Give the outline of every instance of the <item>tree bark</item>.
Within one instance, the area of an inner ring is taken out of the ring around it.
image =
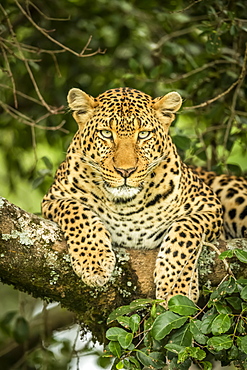
[[[13,286],[19,290],[24,291],[48,301],[56,301],[77,315],[78,319],[82,322],[84,327],[89,328],[98,340],[103,341],[104,326],[102,323],[110,312],[117,307],[128,303],[134,299],[141,298],[155,298],[155,287],[153,281],[153,273],[158,250],[141,250],[120,248],[116,250],[117,264],[111,282],[102,288],[92,288],[85,285],[73,272],[67,252],[66,242],[58,225],[35,215],[28,213],[0,197],[0,277],[2,282]],[[199,267],[202,272],[202,285],[207,281],[216,286],[227,274],[224,264],[214,256],[215,252],[210,251],[203,253]],[[226,243],[222,241],[218,247],[221,251],[226,249]],[[239,273],[243,275],[243,270],[239,264]]]

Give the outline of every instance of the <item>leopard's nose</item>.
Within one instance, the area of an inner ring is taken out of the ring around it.
[[[114,167],[117,173],[118,173],[124,178],[128,178],[134,171],[135,173],[135,171],[137,167],[127,168],[128,169],[118,168]]]

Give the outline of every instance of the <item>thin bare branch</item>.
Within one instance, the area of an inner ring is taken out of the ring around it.
[[[191,32],[195,30],[196,26],[192,26],[190,27],[175,31],[169,34],[164,35],[157,43],[154,49],[155,50],[157,50],[164,44],[168,41],[174,38],[179,37],[186,34]]]
[[[66,51],[61,49],[57,50],[52,50],[39,48],[34,46],[19,42],[19,43],[23,50],[28,52],[29,53],[41,54],[42,53],[56,54],[63,53]],[[0,37],[0,41],[1,40],[5,43],[5,47],[7,48],[6,44],[8,44],[11,46],[15,46],[14,42],[11,40],[5,39]],[[21,60],[22,60],[19,56],[14,54],[11,49],[7,49],[10,50],[15,57],[20,59]],[[39,60],[29,59],[32,61],[40,61],[40,58]],[[28,58],[27,60],[29,60]]]
[[[200,104],[193,106],[188,107],[184,107],[183,110],[191,110],[204,107],[209,105],[214,102],[226,95],[237,86],[237,85],[242,84],[243,81],[246,73],[247,53],[247,44],[246,46],[244,58],[244,59],[241,72],[238,79],[227,89],[225,91],[211,99],[208,100]]]
[[[69,18],[56,18],[50,17],[48,16],[39,9],[34,3],[29,0],[27,0],[27,7],[30,4],[42,17],[48,20],[63,21],[67,21],[71,18],[67,17]]]
[[[31,126],[39,129],[53,131],[59,130],[67,134],[69,131],[63,128],[63,127],[66,122],[64,119],[59,125],[55,126],[46,126],[38,125],[37,123],[47,118],[52,115],[50,112],[47,113],[36,120],[33,120],[29,117],[16,110],[12,107],[6,104],[0,100],[0,105],[3,109],[5,111],[12,117],[20,122],[21,122],[29,126]],[[59,108],[57,108],[57,114],[63,113],[64,112],[59,110],[64,108],[63,106]]]
[[[235,92],[234,91],[231,107],[231,113],[227,123],[226,130],[223,143],[224,148],[226,148],[227,143],[231,130],[232,126],[236,113],[235,111],[237,100],[241,86],[244,80],[246,74],[247,54],[247,42],[246,45],[245,52],[244,56],[243,67],[241,72]]]
[[[16,5],[17,5],[23,14],[36,29],[43,34],[43,35],[54,43],[60,46],[62,49],[67,51],[77,56],[78,57],[89,57],[98,54],[103,54],[105,53],[105,49],[103,52],[99,47],[95,52],[88,54],[83,54],[85,51],[85,46],[80,53],[78,53],[66,46],[62,44],[58,41],[49,35],[48,31],[43,29],[36,23],[34,21],[30,15],[29,17],[29,15],[21,5],[18,0],[15,0]],[[88,42],[87,41],[86,46],[88,46]]]
[[[174,14],[184,12],[191,8],[192,7],[196,4],[204,0],[195,0],[192,2],[186,7],[180,10],[172,11],[171,11],[168,13]]]
[[[41,105],[42,107],[42,103],[39,100],[32,97],[18,90],[16,90],[16,94],[22,97],[35,103],[36,104]],[[6,89],[13,89],[10,86],[3,84],[0,83],[0,87]]]
[[[1,44],[3,48],[7,51],[9,55],[11,55],[17,59],[23,61],[24,61],[23,57],[14,52],[7,44],[9,44],[13,49],[13,47],[15,48],[16,47],[16,43],[14,41],[10,41],[2,38],[0,38]],[[41,62],[41,59],[39,59],[25,58],[26,61],[37,62],[35,63]],[[23,51],[24,50],[30,52],[30,51],[24,48],[23,48],[21,43],[19,43]],[[33,52],[34,54],[34,51]]]
[[[7,13],[0,3],[1,10],[6,18],[11,35],[18,50],[22,58],[25,65],[27,71],[32,82],[37,95],[42,103],[42,104],[49,112],[54,113],[54,112],[48,104],[47,104],[42,95],[37,84],[31,69],[26,58],[24,57],[22,49],[18,41],[15,33]]]
[[[167,79],[161,80],[162,82],[167,83],[173,83],[178,81],[184,79],[188,78],[195,74],[199,73],[207,69],[219,64],[239,64],[239,62],[235,60],[227,61],[229,60],[216,60],[209,63],[207,63],[202,66],[192,70],[191,71],[178,76],[178,77]]]
[[[11,81],[13,94],[14,100],[14,105],[17,110],[18,107],[18,103],[16,93],[16,86],[14,78],[9,62],[7,55],[5,51],[5,50],[1,44],[1,48],[5,63],[6,63],[7,70]]]

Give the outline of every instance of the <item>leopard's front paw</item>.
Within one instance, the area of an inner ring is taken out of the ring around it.
[[[108,250],[103,252],[95,251],[92,253],[90,252],[86,253],[82,252],[79,254],[75,254],[71,253],[71,260],[73,268],[75,272],[78,276],[82,278],[83,282],[87,285],[92,286],[102,286],[106,284],[109,280],[111,276],[114,269],[116,260],[115,255],[112,250]]]
[[[197,270],[193,271],[193,274],[189,275],[189,271],[184,274],[180,272],[177,274],[173,272],[169,273],[169,269],[164,271],[157,263],[154,275],[155,277],[154,281],[156,285],[156,298],[165,300],[164,305],[165,307],[169,299],[173,296],[178,294],[186,296],[195,302],[197,302],[199,295],[198,283]]]

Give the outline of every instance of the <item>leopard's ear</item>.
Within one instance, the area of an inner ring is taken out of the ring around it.
[[[77,123],[78,123],[79,127],[92,115],[93,110],[97,105],[97,103],[93,97],[87,94],[83,91],[77,88],[72,88],[69,92],[67,98],[68,104],[73,113],[73,116]]]
[[[182,104],[182,99],[180,95],[176,92],[171,92],[162,97],[157,98],[153,100],[153,107],[164,121],[165,125],[169,127],[171,123],[174,119],[175,118],[174,113],[176,113],[180,108]]]

